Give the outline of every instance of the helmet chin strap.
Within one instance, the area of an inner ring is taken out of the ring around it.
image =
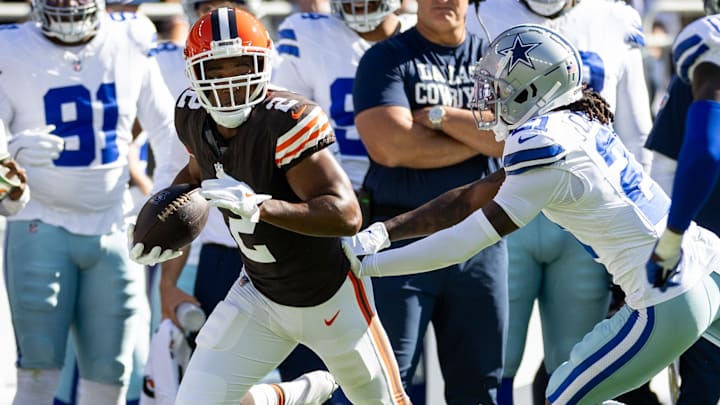
[[[210,114],[216,123],[226,128],[237,128],[247,120],[252,110],[252,107],[244,107],[240,109],[233,111],[225,111],[209,110]]]

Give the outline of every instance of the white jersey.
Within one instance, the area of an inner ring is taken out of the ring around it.
[[[670,200],[661,188],[647,175],[611,129],[594,121],[590,122],[582,114],[563,111],[535,118],[513,132],[506,140],[503,159],[507,176],[495,199],[517,226],[523,226],[541,211],[551,220],[572,233],[612,275],[615,283],[621,286],[631,307],[641,308],[659,303],[688,290],[713,269],[709,266],[701,266],[704,270],[682,275],[680,286],[671,288],[664,293],[649,284],[646,277],[645,265],[652,252],[656,242],[665,227]],[[696,238],[689,236],[684,240],[685,260],[695,264],[701,259],[692,255],[693,247],[686,243]],[[700,232],[700,228],[693,227],[689,235]]]
[[[479,13],[492,38],[514,25],[525,23],[540,24],[559,32],[571,41],[580,52],[583,64],[583,81],[587,83],[607,101],[616,116],[614,127],[626,146],[647,169],[652,159],[650,152],[643,148],[652,125],[650,107],[644,72],[641,49],[644,45],[641,18],[637,11],[620,0],[582,0],[571,9],[557,18],[549,19],[535,14],[519,1],[509,0],[489,0],[480,3]],[[471,6],[468,11],[467,24],[469,31],[484,36],[478,22],[475,7]]]
[[[340,160],[355,189],[360,189],[369,165],[367,152],[354,125],[354,110],[352,97],[354,78],[360,58],[374,44],[363,39],[340,19],[331,15],[307,13],[300,13],[289,16],[280,24],[278,32],[279,39],[277,48],[280,58],[274,70],[272,78],[272,83],[303,95],[315,101],[329,115],[335,133]],[[400,15],[401,32],[415,25],[415,15]]]
[[[687,83],[691,83],[695,68],[701,63],[705,62],[715,64],[720,66],[720,15],[710,15],[696,20],[689,24],[679,33],[674,42],[673,49],[673,61],[675,65],[675,69],[679,77]]]
[[[170,140],[176,137],[173,125],[173,101],[162,79],[155,59],[147,55],[155,46],[156,29],[148,19],[134,14],[101,14],[100,30],[89,43],[78,46],[59,46],[47,39],[34,22],[3,26],[0,32],[0,119],[8,125],[11,134],[27,129],[44,127],[49,124],[55,125],[54,134],[65,138],[65,149],[51,167],[26,167],[32,198],[26,207],[12,219],[38,219],[77,234],[96,235],[119,229],[123,223],[123,195],[126,191],[129,177],[127,155],[132,136],[131,130],[136,116],[148,134],[154,151],[166,151]],[[158,165],[168,164],[163,152],[156,153]]]

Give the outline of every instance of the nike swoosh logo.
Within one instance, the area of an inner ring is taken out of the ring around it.
[[[301,115],[305,110],[307,106],[305,105],[304,105],[296,112],[291,112],[291,117],[296,120],[300,118]]]
[[[325,319],[323,320],[326,326],[328,326],[328,327],[332,325],[338,316],[340,312],[340,310],[338,310],[335,314],[334,316],[329,319]]]
[[[534,135],[524,138],[521,136],[518,137],[518,143],[520,143],[520,144],[525,142],[538,136],[539,135]]]

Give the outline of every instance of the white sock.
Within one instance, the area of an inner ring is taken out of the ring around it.
[[[319,370],[304,374],[290,382],[285,382],[278,384],[285,395],[285,405],[318,405],[324,402],[331,397],[332,394],[337,388],[333,375],[326,371]]]
[[[277,384],[258,384],[252,387],[248,393],[240,403],[243,405],[318,405],[330,398],[332,394],[337,388],[334,378],[331,374],[325,371],[315,371],[305,374],[290,382],[285,382]],[[249,402],[250,398],[253,402]]]
[[[23,369],[17,368],[17,387],[15,396],[12,405],[25,405],[52,404],[54,400],[54,396],[60,379],[60,369]]]
[[[81,378],[78,383],[77,398],[77,405],[96,405],[100,404],[113,405],[125,405],[126,401],[125,397],[127,388],[126,386],[106,384],[88,380]]]
[[[252,386],[248,393],[242,398],[241,405],[280,405],[284,404],[283,397],[284,399],[284,393],[277,384],[257,384]]]

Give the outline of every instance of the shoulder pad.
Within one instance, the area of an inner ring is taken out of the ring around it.
[[[720,15],[713,15],[701,18],[694,21],[685,27],[676,38],[674,43],[672,52],[677,74],[684,82],[691,83],[694,70],[701,62],[710,62],[720,65]]]
[[[117,12],[107,14],[113,23],[121,25],[126,30],[128,38],[136,45],[141,52],[148,55],[152,55],[157,46],[157,32],[155,26],[149,18],[144,15],[130,12]]]
[[[281,55],[290,55],[296,57],[301,57],[302,49],[301,43],[307,43],[302,38],[308,38],[314,41],[308,44],[317,46],[317,42],[328,38],[332,38],[332,34],[336,32],[334,24],[339,23],[343,25],[345,24],[332,16],[324,14],[308,13],[295,13],[285,18],[278,27],[278,39],[277,52]]]
[[[641,48],[645,46],[645,36],[643,31],[641,14],[636,9],[622,0],[611,0],[605,2],[603,9],[606,9],[605,18],[610,20],[612,27],[621,31],[623,41],[631,48]],[[597,6],[603,6],[603,3],[598,3]]]
[[[278,167],[289,167],[311,154],[331,144],[335,141],[334,133],[325,112],[316,104],[300,96],[290,92],[274,92],[263,105],[268,111],[276,111],[283,118],[277,117],[288,123],[283,128],[288,128],[282,135],[277,138],[275,154],[275,162]]]
[[[529,121],[522,126],[514,130],[505,141],[503,164],[508,175],[521,173],[532,168],[549,165],[565,157],[567,153],[564,147],[557,142],[549,133],[546,126],[548,123],[549,116],[540,116]]]

